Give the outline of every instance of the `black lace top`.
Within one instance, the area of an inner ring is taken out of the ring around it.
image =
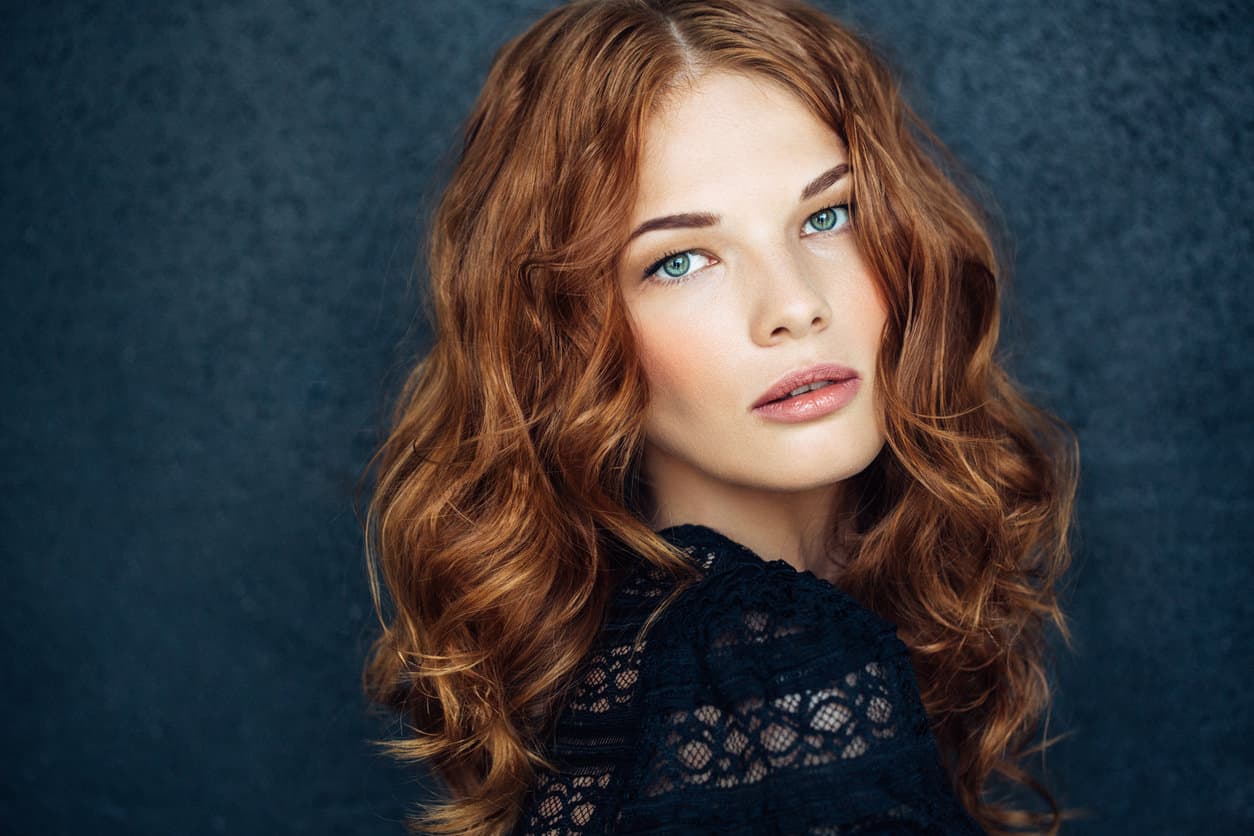
[[[617,592],[604,634],[559,717],[547,752],[561,769],[542,774],[528,796],[514,836],[594,834],[983,834],[957,801],[943,771],[904,643],[896,635],[896,628],[823,579],[780,560],[768,561],[711,528],[684,524],[659,533],[688,552],[703,571],[703,579],[680,596],[647,634],[639,653],[632,652],[634,634],[668,589],[661,571],[644,562]]]

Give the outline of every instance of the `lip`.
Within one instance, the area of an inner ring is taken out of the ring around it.
[[[767,403],[754,409],[753,413],[767,420],[789,424],[800,423],[817,419],[837,411],[853,400],[860,386],[861,380],[855,377],[843,380],[785,401]]]
[[[754,402],[751,409],[757,411],[768,404],[776,407],[785,405],[769,403],[787,395],[791,391],[802,386],[822,380],[829,380],[838,385],[823,388],[799,397],[800,400],[818,395],[828,389],[850,390],[857,386],[841,386],[841,382],[858,381],[858,374],[852,369],[843,365],[823,363],[789,373],[775,383]]]

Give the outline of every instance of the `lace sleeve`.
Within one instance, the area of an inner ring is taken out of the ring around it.
[[[754,834],[978,834],[982,832],[952,794],[921,702],[906,646],[897,638],[894,627],[814,575],[775,562],[739,568],[709,588],[678,633],[686,637],[666,650],[650,695],[637,768],[619,818],[620,832]]]

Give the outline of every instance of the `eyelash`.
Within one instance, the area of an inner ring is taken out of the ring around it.
[[[680,284],[686,281],[693,275],[692,271],[679,278],[659,279],[654,276],[667,261],[677,255],[696,252],[695,250],[683,249],[678,249],[666,253],[645,270],[643,279],[667,286]],[[825,207],[807,216],[806,221],[823,212],[844,208],[848,217],[846,223],[838,228],[826,230],[819,230],[817,234],[829,232],[840,233],[852,225],[854,204],[850,202],[846,202]]]

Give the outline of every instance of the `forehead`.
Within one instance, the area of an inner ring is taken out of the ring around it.
[[[679,87],[647,121],[639,157],[637,215],[642,216],[670,206],[677,198],[689,203],[707,193],[786,186],[792,192],[822,170],[846,158],[846,149],[839,135],[823,121],[792,91],[769,78],[720,71],[708,73]],[[693,205],[681,208],[704,208]]]

